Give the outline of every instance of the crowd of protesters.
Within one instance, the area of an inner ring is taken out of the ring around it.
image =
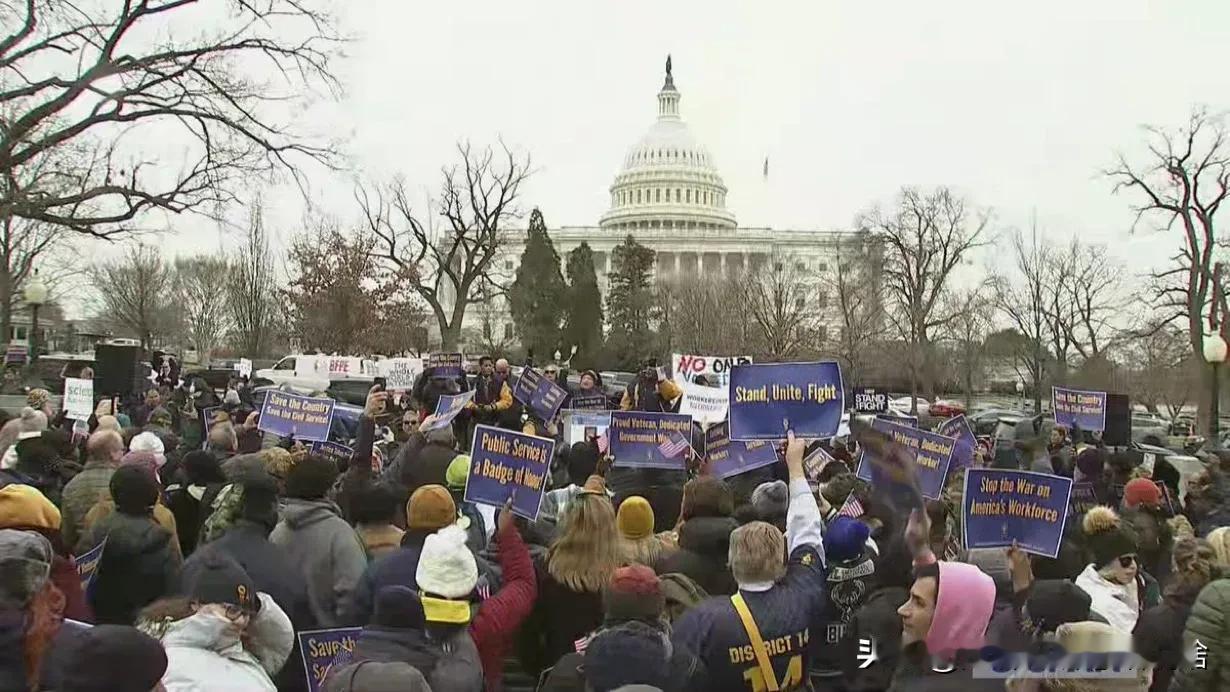
[[[260,431],[258,407],[245,380],[233,380],[223,394],[164,372],[133,402],[103,397],[84,426],[52,408],[47,391],[30,390],[26,407],[0,430],[0,692],[207,691],[347,692],[512,690],[711,690],[864,692],[874,690],[1230,690],[1230,455],[1208,454],[1204,471],[1184,482],[1162,459],[1145,465],[1138,453],[1069,442],[1062,433],[1019,451],[1018,465],[1093,483],[1098,504],[1068,518],[1059,557],[1042,557],[1014,548],[967,550],[961,545],[962,468],[950,472],[943,497],[910,512],[854,474],[854,440],[786,440],[778,464],[724,480],[711,475],[700,454],[679,470],[622,468],[596,438],[565,445],[556,420],[538,420],[512,397],[509,361],[482,358],[475,381],[426,372],[404,396],[373,387],[356,428],[338,433],[354,452],[341,463],[312,452],[300,442]],[[473,425],[493,425],[557,439],[551,482],[535,522],[464,500]],[[1070,653],[1137,652],[1144,662],[1125,677],[1072,679],[1037,671],[994,678],[974,674],[989,651],[1044,654],[1060,647]],[[362,628],[353,647],[319,678],[304,664],[296,633],[342,627]],[[674,411],[681,391],[650,362],[612,405],[638,411]],[[452,426],[428,426],[440,396],[473,388],[473,401]],[[599,373],[585,370],[572,397],[605,391]],[[86,588],[76,560],[101,548],[101,556]],[[819,447],[832,459],[815,469],[805,465]],[[207,429],[199,412],[215,406],[221,410]],[[557,382],[561,369],[548,364],[543,376]]]

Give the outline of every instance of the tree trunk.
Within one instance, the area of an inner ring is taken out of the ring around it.
[[[0,337],[6,347],[10,341],[10,336],[12,325],[12,286],[11,273],[0,268]]]

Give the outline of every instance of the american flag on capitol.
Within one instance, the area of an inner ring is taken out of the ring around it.
[[[836,516],[845,516],[854,519],[861,517],[864,513],[864,509],[861,503],[855,496],[852,491],[848,496],[845,502],[838,512]]]
[[[667,458],[673,458],[678,456],[686,449],[691,446],[680,436],[678,439],[668,439],[659,445],[659,451]]]

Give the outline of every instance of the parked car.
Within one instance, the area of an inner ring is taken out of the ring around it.
[[[1025,412],[1002,409],[990,409],[975,414],[968,419],[977,436],[985,436],[996,435],[1001,422],[1013,427],[1017,422],[1026,417]]]
[[[889,408],[894,411],[905,414],[911,414],[912,410],[912,404],[911,397],[907,396],[903,396],[889,401]],[[928,411],[931,405],[929,401],[923,398],[919,397],[913,400],[917,402],[917,407],[919,411]]]
[[[959,402],[951,400],[937,400],[928,407],[929,415],[936,417],[948,418],[964,414],[966,411],[964,405]]]
[[[1170,435],[1170,427],[1165,421],[1146,416],[1132,415],[1131,419],[1132,433],[1132,441],[1142,443],[1146,442],[1158,446],[1165,446]]]

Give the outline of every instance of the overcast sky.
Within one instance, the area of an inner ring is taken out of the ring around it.
[[[1230,108],[1230,78],[1224,52],[1230,41],[1230,3],[1225,0],[1073,0],[1014,3],[958,0],[853,2],[836,0],[754,3],[721,0],[658,2],[405,2],[401,0],[352,0],[339,4],[346,30],[357,38],[340,70],[348,90],[343,103],[309,112],[346,138],[355,167],[368,176],[402,173],[417,190],[434,189],[459,137],[485,144],[498,138],[531,155],[537,172],[524,192],[525,204],[541,208],[549,225],[596,225],[625,152],[653,122],[666,53],[672,53],[683,116],[714,157],[730,191],[728,201],[740,225],[811,229],[848,229],[860,211],[907,185],[952,185],[979,204],[995,208],[998,228],[1028,225],[1033,209],[1048,235],[1104,242],[1134,270],[1155,265],[1176,247],[1177,237],[1130,232],[1130,199],[1116,195],[1099,171],[1113,163],[1116,151],[1139,152],[1142,123],[1181,126],[1194,104]],[[313,200],[340,218],[353,214],[348,179],[315,174]],[[276,190],[269,199],[272,222],[285,240],[306,208],[301,196]],[[218,233],[196,227],[173,242],[182,251],[216,247]]]

